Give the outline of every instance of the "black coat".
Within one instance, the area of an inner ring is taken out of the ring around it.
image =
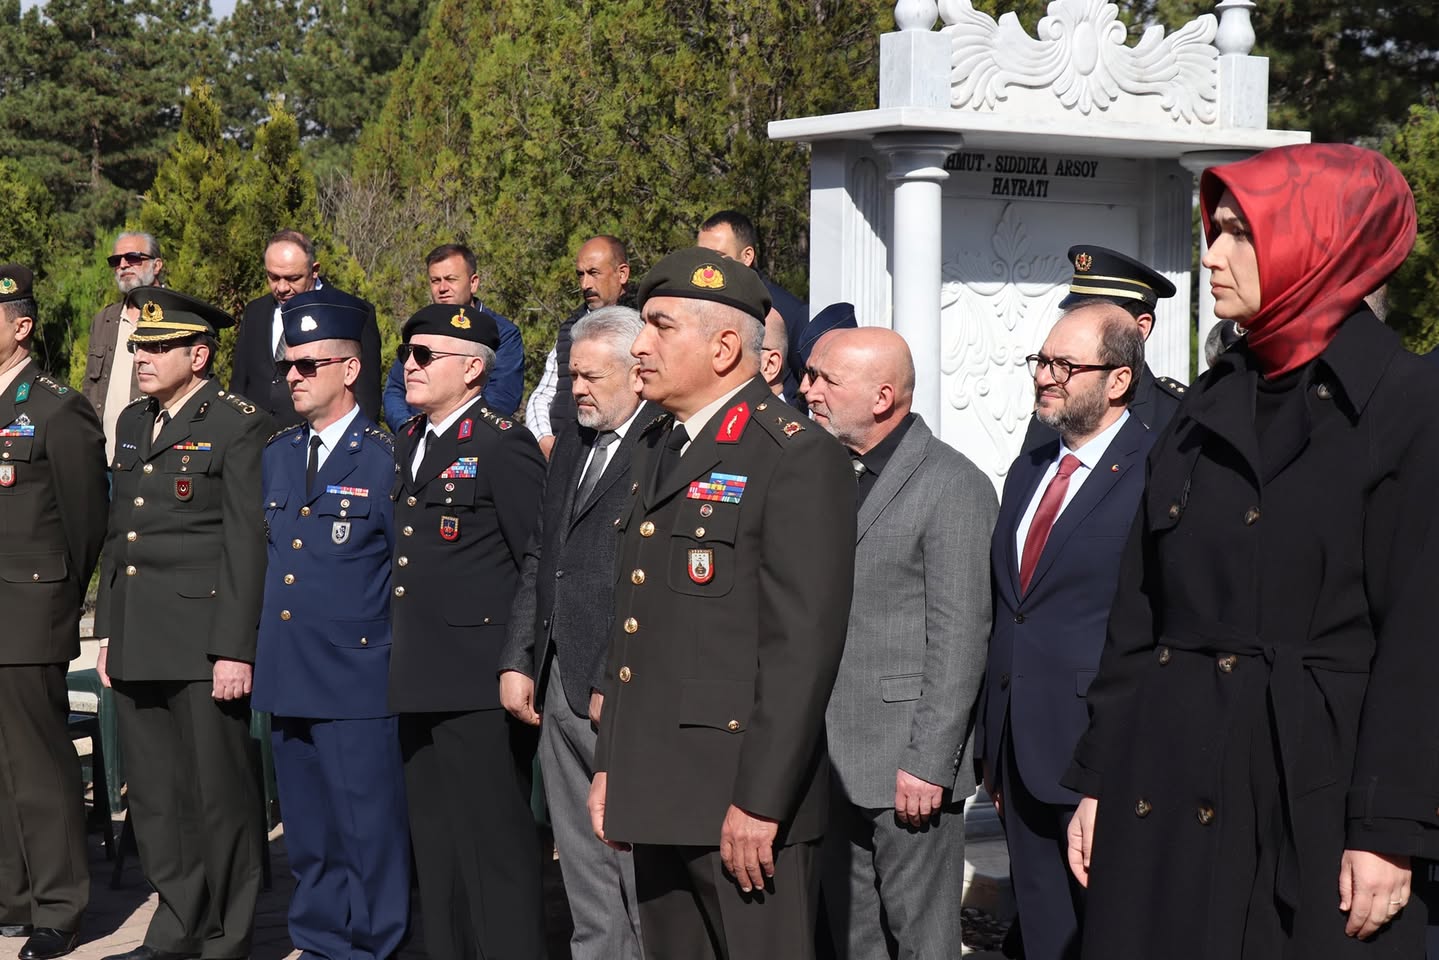
[[[391,605],[392,635],[389,692],[389,708],[396,713],[458,712],[499,708],[497,673],[524,553],[538,524],[546,464],[531,433],[511,420],[495,415],[478,398],[429,450],[415,479],[411,479],[410,463],[425,434],[425,418],[417,416],[400,428],[395,437],[394,523],[397,531]]]
[[[273,416],[278,427],[283,428],[302,423],[303,419],[294,409],[287,383],[277,374],[273,342],[275,299],[270,293],[246,304],[238,329],[232,360],[231,388]],[[380,337],[373,304],[328,286],[325,294],[336,301],[349,304],[367,313],[361,337],[361,371],[355,386],[356,399],[364,415],[373,422],[378,422],[380,415],[381,386],[384,373],[380,359]]]
[[[66,663],[79,654],[78,624],[85,594],[104,539],[108,509],[104,440],[96,414],[80,393],[48,377],[30,360],[0,398],[0,542],[0,606],[5,618],[4,642],[0,644],[0,664]]]
[[[1425,906],[1416,898],[1371,945],[1344,937],[1345,916],[1336,909],[1340,855],[1345,848],[1431,857],[1439,853],[1439,716],[1433,705],[1439,666],[1432,616],[1435,584],[1439,582],[1438,419],[1429,414],[1437,381],[1431,367],[1403,350],[1396,336],[1365,311],[1350,318],[1318,359],[1305,367],[1257,437],[1255,361],[1245,348],[1231,349],[1194,387],[1151,455],[1147,490],[1126,553],[1100,671],[1089,691],[1091,721],[1066,784],[1100,800],[1084,938],[1086,956],[1173,958],[1419,956]]]
[[[716,847],[729,805],[781,822],[778,844],[819,838],[826,820],[828,765],[824,741],[824,714],[843,649],[852,590],[856,534],[855,485],[847,454],[831,436],[803,421],[756,376],[703,429],[668,478],[656,479],[656,465],[674,418],[663,416],[644,429],[633,463],[630,506],[622,517],[614,632],[605,674],[605,700],[594,768],[609,773],[605,833],[618,841]],[[728,502],[717,492],[729,474]]]
[[[150,397],[135,401],[122,411],[117,422],[112,501],[95,618],[95,636],[111,638],[106,671],[113,677],[126,680],[202,681],[210,679],[217,657],[253,663],[266,564],[262,508],[261,455],[274,421],[250,402],[210,382],[198,388],[152,443],[151,432],[159,407]]]
[[[545,688],[542,681],[551,652],[563,662],[562,677],[567,704],[577,716],[587,716],[591,688],[600,688],[613,620],[615,555],[618,542],[614,520],[629,508],[632,453],[642,429],[662,411],[652,404],[642,404],[624,437],[612,443],[604,469],[587,502],[576,507],[574,501],[590,447],[573,421],[558,435],[548,466],[541,523],[524,557],[520,589],[511,613],[508,641],[500,662],[500,670],[516,670],[537,681],[536,700],[539,705]]]

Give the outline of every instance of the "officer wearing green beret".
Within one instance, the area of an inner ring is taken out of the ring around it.
[[[597,836],[632,848],[645,953],[677,957],[812,958],[817,845],[827,817],[828,762],[824,744],[824,715],[844,644],[852,588],[856,530],[854,474],[844,448],[774,396],[758,369],[770,297],[756,272],[711,250],[691,248],[664,257],[639,288],[645,326],[633,345],[646,398],[669,411],[645,425],[634,453],[630,504],[616,522],[621,534],[615,613],[589,805]]]
[[[160,899],[143,943],[117,960],[238,960],[249,955],[252,921],[260,883],[260,804],[250,763],[250,691],[265,564],[260,455],[274,422],[247,400],[218,387],[209,375],[219,330],[233,324],[231,317],[210,304],[170,290],[143,286],[130,295],[139,308],[138,326],[129,341],[143,398],[125,407],[117,424],[111,509],[94,631],[105,640],[98,665],[103,681],[113,684],[129,789],[129,809],[145,875]]]
[[[37,311],[29,269],[7,263],[0,267],[0,532],[0,605],[6,624],[0,648],[0,832],[0,936],[29,936],[18,955],[25,960],[49,960],[72,951],[89,894],[81,782],[77,758],[67,730],[68,696],[65,677],[69,661],[79,654],[78,625],[84,596],[103,541],[107,501],[103,434],[93,409],[79,393],[47,376],[30,356]]]

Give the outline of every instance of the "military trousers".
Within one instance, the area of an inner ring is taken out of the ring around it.
[[[238,960],[249,956],[255,908],[261,884],[262,807],[255,774],[256,748],[250,734],[250,700],[214,701],[211,682],[122,681],[113,682],[121,747],[127,776],[129,812],[143,873],[160,898],[143,943],[157,950],[198,955],[204,960]]]
[[[65,664],[0,665],[0,924],[23,924],[74,931],[89,900],[89,880],[86,854],[82,786],[78,757],[67,730],[68,698]]]

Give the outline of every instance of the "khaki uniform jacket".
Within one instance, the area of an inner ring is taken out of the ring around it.
[[[274,421],[248,401],[211,383],[202,386],[151,442],[158,405],[149,397],[132,403],[119,416],[113,475],[113,496],[96,615],[96,636],[111,638],[106,671],[114,678],[133,681],[196,681],[210,679],[216,658],[253,662],[266,559],[262,508],[261,455]]]
[[[103,541],[108,507],[103,438],[97,416],[81,394],[47,376],[30,360],[0,399],[0,607],[5,617],[4,641],[0,643],[0,664],[64,663],[79,655],[78,626],[84,596]]]
[[[780,822],[779,844],[818,838],[825,825],[829,771],[824,739],[824,713],[842,653],[851,598],[856,536],[856,486],[847,455],[835,439],[803,421],[758,378],[747,384],[689,447],[673,473],[660,479],[655,471],[674,420],[666,414],[645,427],[634,454],[631,503],[617,522],[621,532],[613,634],[595,768],[608,774],[605,833],[613,841],[717,847],[728,806]]]

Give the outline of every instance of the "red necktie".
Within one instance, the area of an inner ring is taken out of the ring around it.
[[[1046,487],[1025,538],[1020,568],[1020,579],[1021,593],[1026,592],[1042,552],[1065,497],[1071,476],[1083,464],[1075,455],[1069,453],[1061,461],[1056,474]]]

